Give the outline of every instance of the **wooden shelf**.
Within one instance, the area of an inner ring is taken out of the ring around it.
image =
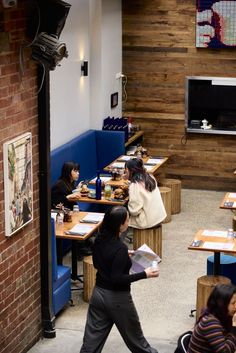
[[[138,139],[143,136],[144,132],[142,131],[138,131],[133,135],[131,136],[125,144],[125,147],[129,146],[131,144]]]

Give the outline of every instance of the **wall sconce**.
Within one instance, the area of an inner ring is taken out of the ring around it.
[[[83,61],[81,64],[81,75],[84,76],[88,76],[88,61]]]

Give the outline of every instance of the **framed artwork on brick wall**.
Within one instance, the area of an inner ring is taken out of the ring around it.
[[[236,1],[214,0],[196,0],[196,47],[201,48],[236,48]]]
[[[32,172],[32,138],[31,133],[26,133],[3,144],[4,177],[5,214],[5,236],[11,236],[33,220],[33,201],[32,197],[33,195]]]

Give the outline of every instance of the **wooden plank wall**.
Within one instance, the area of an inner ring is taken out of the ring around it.
[[[236,166],[236,136],[196,134],[185,134],[184,110],[185,76],[211,76],[236,77],[236,49],[195,49],[195,0],[123,0],[122,8],[123,20],[123,73],[127,75],[128,80],[126,85],[127,99],[123,106],[123,115],[133,117],[135,123],[139,124],[144,133],[144,144],[152,155],[164,155],[170,157],[167,169],[168,175],[182,179],[184,187],[195,188],[236,191],[236,177],[232,174]]]

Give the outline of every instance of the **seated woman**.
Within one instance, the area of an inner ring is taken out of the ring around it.
[[[144,167],[142,159],[134,158],[126,162],[125,167],[125,172],[126,178],[130,181],[129,192],[129,197],[128,208],[130,216],[129,226],[135,228],[144,229],[153,227],[162,222],[166,217],[166,213],[165,209],[157,183],[153,176],[148,173]]]
[[[79,193],[73,194],[72,191],[77,187],[76,182],[78,181],[80,168],[79,164],[71,161],[64,163],[62,167],[61,174],[60,178],[57,181],[53,186],[51,192],[51,199],[52,209],[59,205],[63,205],[63,206],[72,210],[74,205],[78,203],[76,201],[79,197]]]
[[[80,192],[75,193],[71,192],[77,187],[77,183],[79,176],[79,172],[80,168],[79,164],[70,161],[64,163],[62,167],[61,176],[53,186],[51,192],[51,200],[52,208],[58,207],[63,205],[63,206],[72,210],[74,205],[76,205],[80,197]],[[78,259],[82,260],[83,256],[90,255],[92,254],[90,240],[88,239],[83,242],[84,243],[78,242],[78,248],[79,252]]]
[[[207,307],[197,322],[190,340],[190,341],[187,353],[219,352],[220,353],[234,353],[236,350],[236,287],[232,285],[226,285],[222,284],[216,286],[208,298]]]

